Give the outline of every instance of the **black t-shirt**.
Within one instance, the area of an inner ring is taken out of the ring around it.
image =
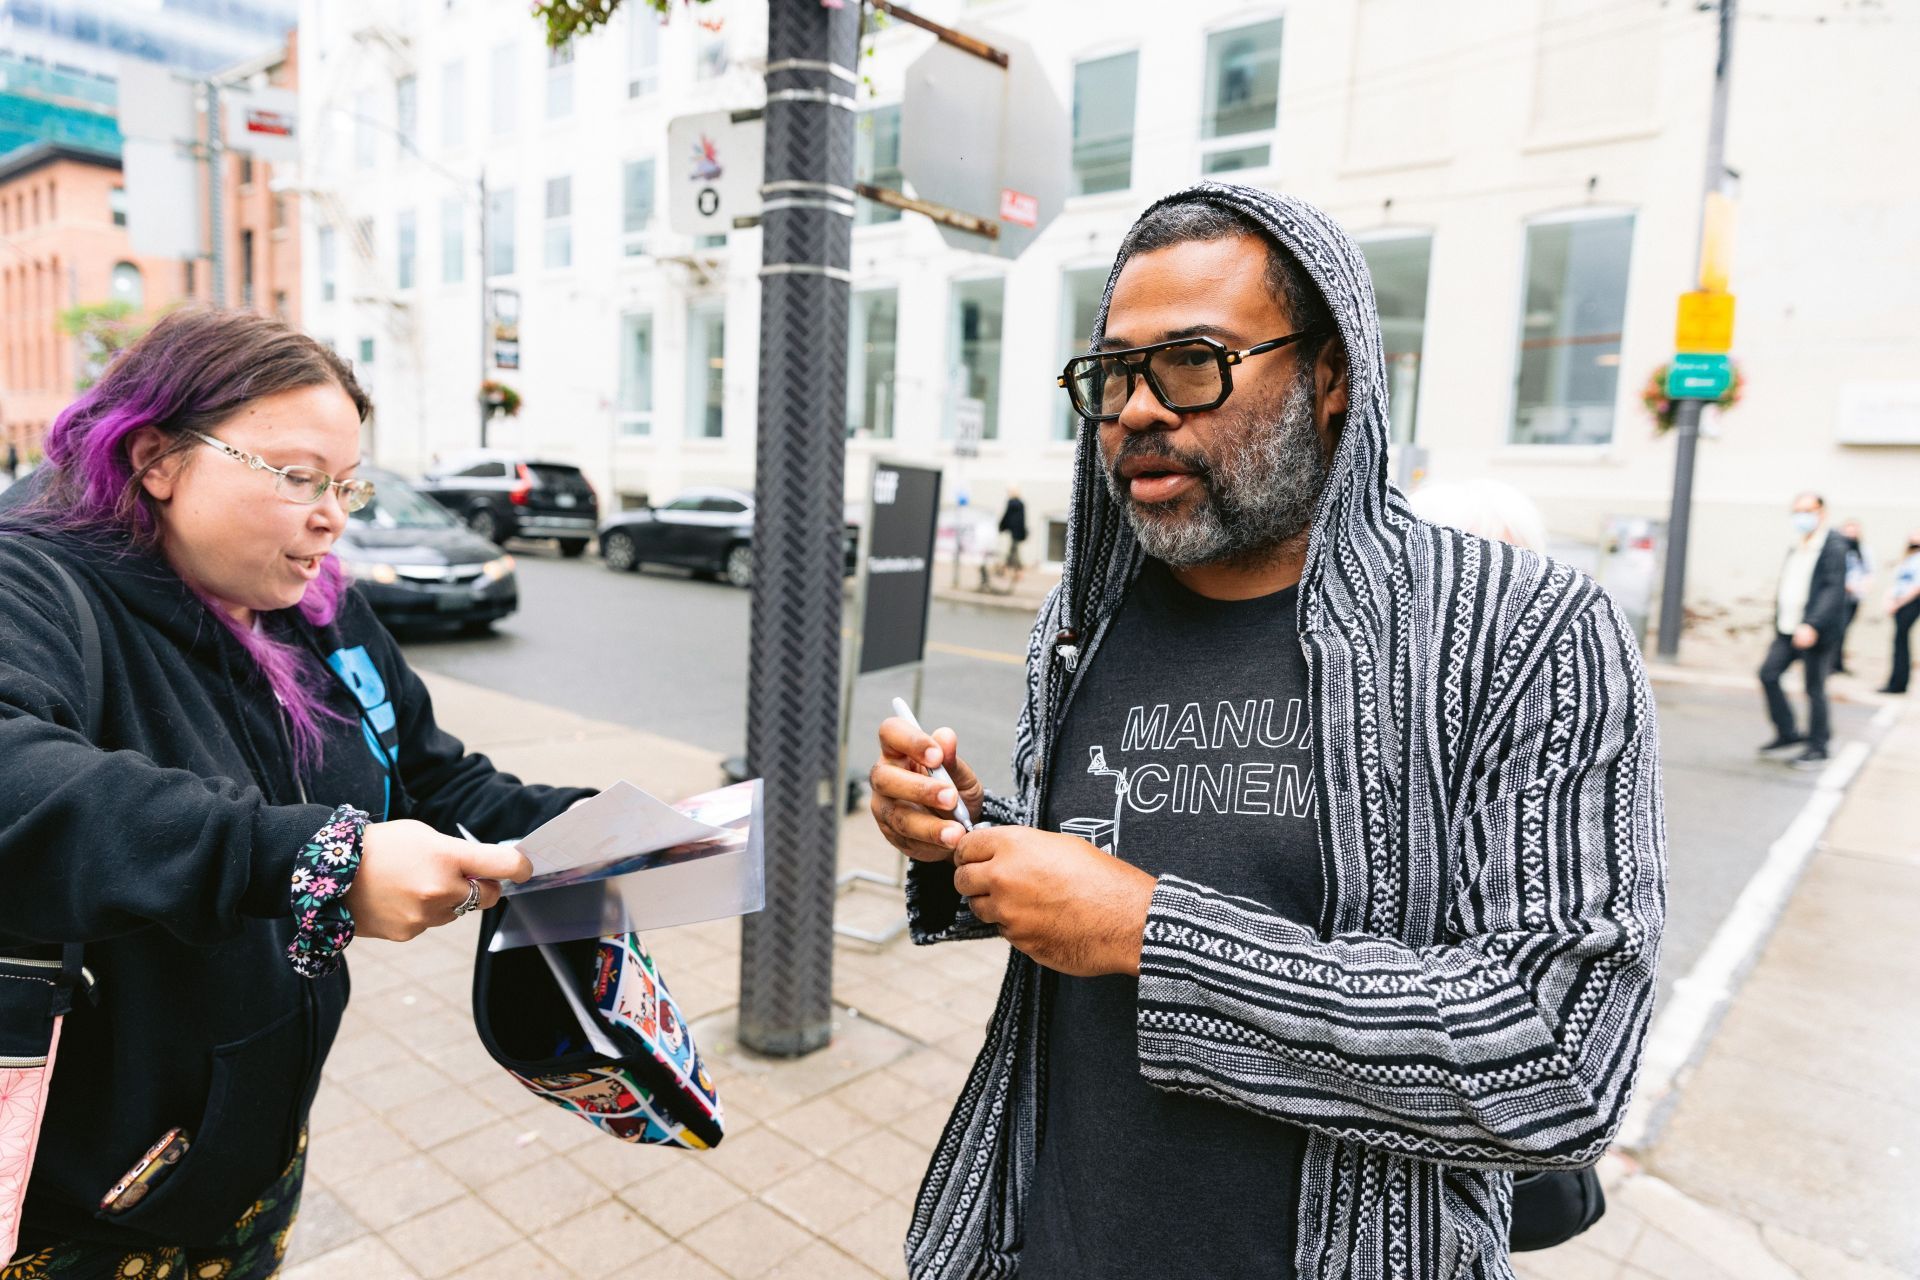
[[[1317,929],[1325,895],[1317,842],[1305,664],[1295,623],[1297,587],[1246,601],[1213,601],[1186,590],[1158,561],[1149,561],[1117,615],[1076,693],[1054,751],[1045,827],[1080,836],[1155,875],[1169,873],[1258,902],[1280,915]],[[1020,1270],[1022,1280],[1292,1277],[1304,1130],[1220,1102],[1158,1089],[1141,1077],[1136,1047],[1137,980],[1120,974],[1088,979],[1049,974],[1056,986],[1048,1038],[1046,1105]]]

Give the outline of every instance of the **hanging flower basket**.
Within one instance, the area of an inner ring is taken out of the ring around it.
[[[495,380],[487,380],[482,383],[480,393],[481,402],[488,406],[493,413],[509,417],[516,416],[520,410],[522,402],[520,394],[511,386]]]
[[[1642,391],[1641,400],[1646,410],[1653,419],[1658,433],[1664,434],[1674,426],[1677,401],[1669,397],[1666,390],[1670,364],[1663,363],[1654,370]],[[1708,402],[1723,410],[1734,408],[1743,397],[1745,380],[1740,364],[1735,361],[1732,365],[1732,377],[1728,387],[1717,400]]]

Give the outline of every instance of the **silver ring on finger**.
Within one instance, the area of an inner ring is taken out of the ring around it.
[[[476,878],[467,877],[469,890],[465,900],[453,908],[454,919],[459,919],[479,905],[480,897],[480,887]]]

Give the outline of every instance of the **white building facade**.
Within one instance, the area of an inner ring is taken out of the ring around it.
[[[865,205],[854,232],[855,290],[847,415],[850,494],[876,455],[936,463],[989,527],[1010,484],[1020,488],[1043,553],[1061,545],[1073,429],[1054,376],[1083,342],[1116,246],[1143,205],[1208,174],[1301,194],[1342,220],[1366,246],[1385,322],[1396,434],[1410,475],[1499,477],[1535,498],[1557,540],[1597,543],[1610,516],[1665,517],[1674,453],[1640,402],[1650,374],[1672,354],[1675,297],[1693,281],[1716,15],[1659,0],[1324,0],[1276,3],[1122,0],[923,0],[929,17],[1018,35],[1039,52],[1073,122],[1072,196],[1038,241],[1015,262],[948,247],[925,221]],[[491,440],[581,464],[609,507],[699,484],[751,484],[756,426],[759,234],[748,229],[703,246],[664,227],[669,117],[760,102],[766,6],[747,0],[674,8],[665,27],[637,4],[567,55],[550,55],[520,0],[306,1],[300,42],[309,208],[305,302],[308,328],[361,362],[380,405],[373,446],[381,462],[408,471],[477,441],[481,348],[478,176],[489,184],[489,285],[519,295],[519,368],[485,371],[525,397],[519,417],[493,422]],[[1740,176],[1736,354],[1747,379],[1739,408],[1709,415],[1696,478],[1689,603],[1738,623],[1764,616],[1794,490],[1811,486],[1866,527],[1868,548],[1884,564],[1920,518],[1920,177],[1903,162],[1920,109],[1920,22],[1905,12],[1824,0],[1768,0],[1739,25],[1726,161]],[[861,178],[895,187],[905,69],[933,37],[895,22],[863,42]],[[980,401],[978,456],[956,457],[956,425]]]

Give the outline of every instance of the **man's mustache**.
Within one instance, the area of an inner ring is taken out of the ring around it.
[[[1208,492],[1212,492],[1212,468],[1205,455],[1196,451],[1174,448],[1161,433],[1147,432],[1129,436],[1107,461],[1108,471],[1114,493],[1124,495],[1128,493],[1129,481],[1121,472],[1122,463],[1131,458],[1142,457],[1165,459],[1177,464],[1180,469],[1190,472]]]

